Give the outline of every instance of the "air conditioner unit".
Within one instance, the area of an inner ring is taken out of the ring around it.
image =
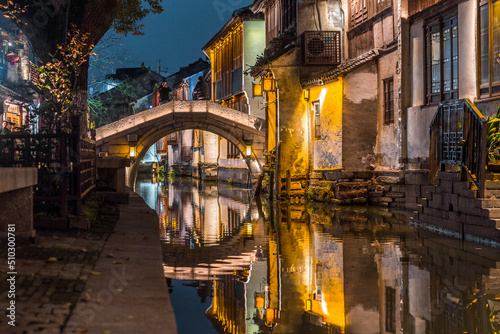
[[[341,61],[341,54],[340,31],[307,31],[303,33],[302,38],[303,64],[306,65],[338,65]]]

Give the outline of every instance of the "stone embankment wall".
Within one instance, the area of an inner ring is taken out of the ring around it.
[[[500,231],[496,229],[500,224],[500,182],[486,182],[486,199],[477,198],[477,191],[473,190],[470,182],[462,180],[462,173],[446,172],[439,172],[432,185],[428,169],[409,169],[405,171],[344,171],[338,170],[336,174],[317,171],[311,174],[307,195],[308,199],[314,201],[349,205],[364,204],[406,209],[412,212],[411,218],[414,225],[469,240],[482,241],[500,241]],[[291,191],[292,197],[295,192]]]
[[[339,204],[370,204],[388,207],[405,208],[405,200],[404,175],[402,171],[350,171],[340,170],[335,174],[331,173],[319,172],[317,171],[312,173],[307,194],[308,199],[323,202],[335,202]]]
[[[477,198],[477,191],[471,189],[470,182],[462,180],[461,173],[445,172],[438,172],[434,185],[426,184],[425,179],[417,174],[408,174],[406,189],[410,189],[412,197],[407,197],[408,202],[416,196],[417,203],[409,203],[408,207],[414,209],[413,219],[415,224],[429,225],[445,229],[454,236],[466,239],[473,239],[477,237],[493,240],[500,241],[500,231],[496,230],[500,215],[500,209],[495,208],[499,206],[496,198],[488,198],[489,191],[487,190],[487,198],[483,199]]]

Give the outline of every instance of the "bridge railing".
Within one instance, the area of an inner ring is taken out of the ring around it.
[[[69,213],[76,214],[81,214],[81,205],[84,198],[96,185],[96,167],[95,142],[81,136],[78,129],[74,129],[73,133],[69,134],[64,133],[52,134],[31,134],[13,133],[5,135],[0,135],[0,167],[36,167],[38,171],[38,183],[35,188],[34,201],[35,207],[41,207],[45,210],[57,213],[61,217],[66,218]]]

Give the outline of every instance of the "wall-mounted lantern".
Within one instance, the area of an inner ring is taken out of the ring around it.
[[[252,150],[251,145],[247,145],[246,148],[246,156],[249,157],[251,156]]]
[[[303,96],[305,101],[309,101],[310,97],[310,91],[309,89],[305,89],[303,93]]]
[[[262,97],[263,95],[262,84],[260,83],[253,83],[253,97]]]
[[[263,79],[262,84],[262,90],[266,92],[272,92],[276,90],[276,86],[275,79],[271,77],[273,76],[268,75]]]
[[[130,146],[130,156],[131,158],[135,158],[136,156],[136,147],[134,146]]]
[[[311,311],[312,309],[312,301],[311,299],[307,299],[306,302],[306,311]]]

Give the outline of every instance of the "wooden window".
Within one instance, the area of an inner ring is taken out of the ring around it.
[[[458,36],[457,15],[445,18],[440,18],[427,25],[427,73],[428,77],[427,82],[427,99],[428,103],[434,103],[446,100],[450,100],[458,98]]]
[[[480,4],[479,17],[480,37],[479,41],[480,59],[480,96],[487,97],[500,94],[500,0],[483,0]]]
[[[280,29],[280,33],[282,33],[291,28],[295,25],[296,21],[296,15],[297,7],[296,9],[297,0],[281,0],[281,8],[282,16]]]
[[[392,77],[387,79],[386,78],[383,82],[384,94],[384,124],[390,124],[394,123],[394,82]]]
[[[380,12],[385,9],[392,6],[392,0],[350,0],[349,10],[350,14],[350,22],[351,28],[367,20]]]
[[[238,159],[239,157],[239,152],[236,146],[229,141],[227,141],[227,159]]]
[[[312,103],[313,119],[313,137],[316,141],[321,139],[321,131],[320,110],[320,103],[321,102],[317,101]]]
[[[385,292],[385,304],[386,308],[385,321],[386,332],[392,333],[396,333],[396,290],[390,287],[386,287]]]
[[[236,79],[241,81],[243,60],[243,42],[242,27],[237,27],[237,28],[229,32],[224,39],[218,42],[214,47],[213,56],[214,56],[213,63],[214,79],[213,88],[215,92],[215,98],[218,100],[228,97],[235,93],[235,89],[239,91],[241,90],[241,82],[235,85],[233,81],[236,72]]]
[[[265,12],[266,14],[265,23],[266,21],[266,44],[274,38],[278,37],[279,17],[278,15],[279,11],[279,5],[278,1],[273,1],[275,2],[270,2],[267,7]]]
[[[292,28],[296,25],[297,17],[297,0],[277,0],[273,1],[270,1],[266,7],[265,13],[266,31],[266,43],[279,36],[286,31]]]

